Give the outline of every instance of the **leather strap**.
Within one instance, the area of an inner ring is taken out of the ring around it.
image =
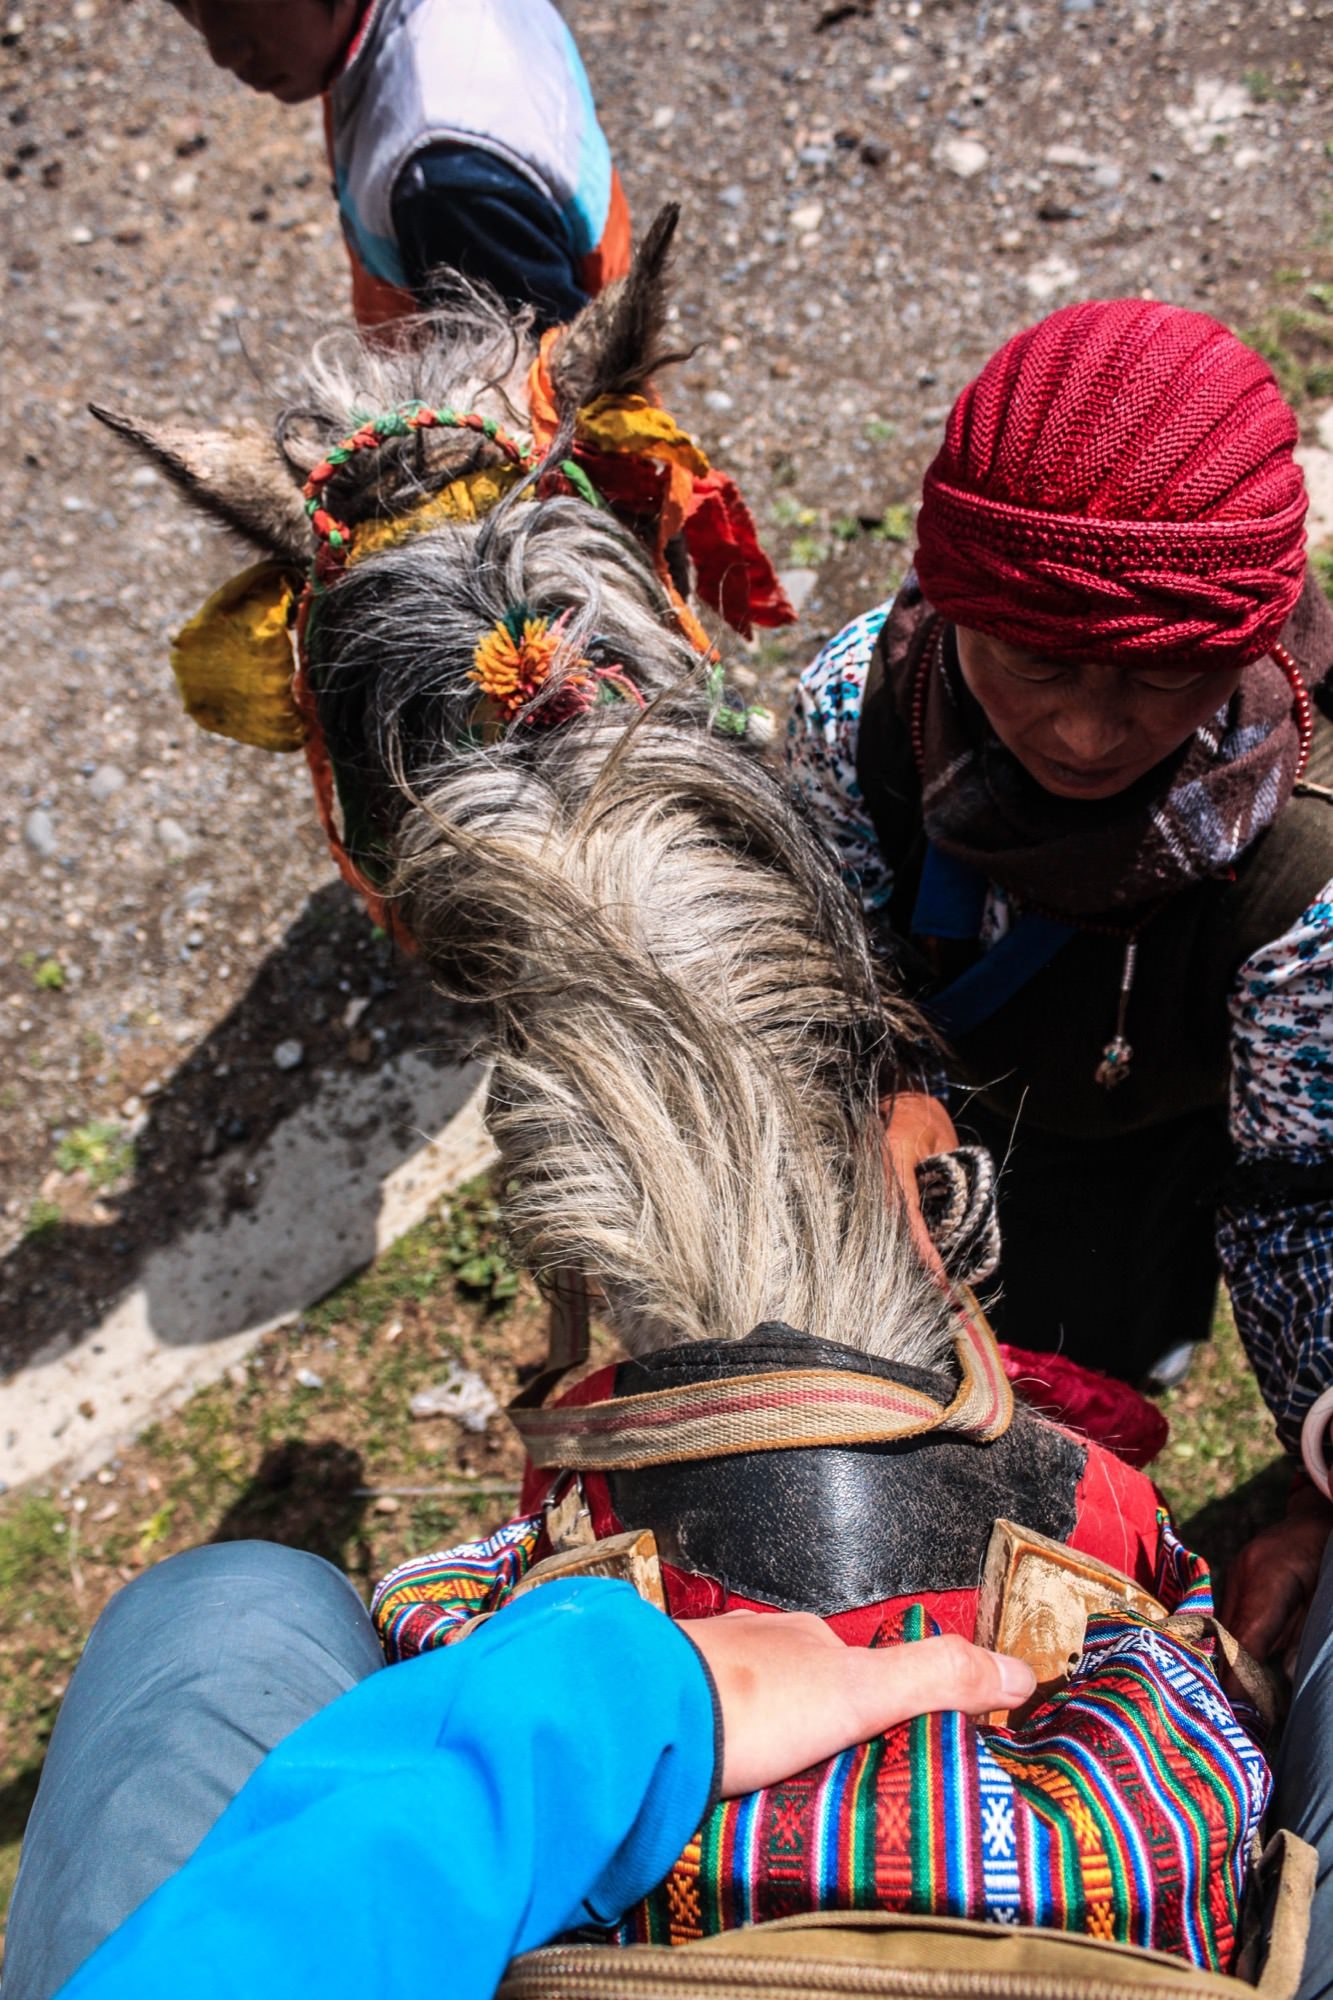
[[[617,1397],[582,1406],[545,1406],[546,1377],[510,1404],[508,1413],[535,1466],[584,1470],[626,1470],[769,1450],[893,1442],[940,1429],[988,1443],[1004,1434],[1013,1418],[1013,1398],[989,1324],[970,1289],[952,1287],[957,1319],[954,1345],[960,1369],[959,1389],[946,1406],[919,1389],[875,1375],[832,1369],[792,1369],[753,1374]]]

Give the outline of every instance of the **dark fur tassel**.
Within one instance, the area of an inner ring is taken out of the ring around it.
[[[657,213],[636,253],[629,273],[583,310],[554,349],[551,365],[552,379],[561,415],[574,412],[606,394],[635,394],[658,369],[687,358],[692,349],[671,349],[666,330],[668,261],[679,218],[679,203],[668,203]]]

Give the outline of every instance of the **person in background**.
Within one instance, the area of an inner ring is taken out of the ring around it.
[[[370,1619],[348,1580],[318,1557],[271,1544],[235,1543],[200,1548],[159,1565],[118,1593],[98,1620],[63,1703],[27,1833],[6,1936],[4,2000],[175,2000],[184,1977],[197,2000],[252,2000],[263,1991],[318,1992],[327,2000],[412,1988],[426,1963],[448,1964],[447,1989],[460,2000],[490,1995],[511,1956],[581,1924],[607,1924],[662,1879],[716,1798],[750,1792],[901,1722],[947,1706],[975,1714],[1027,1698],[1035,1678],[1022,1663],[949,1637],[879,1651],[846,1647],[814,1616],[740,1614],[677,1625],[624,1584],[595,1579],[547,1583],[503,1609],[457,1645],[387,1671]]]
[[[170,0],[178,13],[204,38],[211,58],[248,87],[294,105],[323,95],[330,160],[351,268],[354,311],[360,324],[375,328],[431,306],[444,273],[487,283],[512,304],[531,305],[540,329],[563,322],[629,266],[630,217],[576,45],[551,0],[281,0]]]
[[[1006,342],[957,401],[923,488],[915,563],[898,594],[839,633],[802,676],[788,738],[791,773],[859,893],[871,925],[954,1052],[970,1096],[958,1124],[1001,1162],[999,1337],[1152,1385],[1177,1377],[1210,1324],[1219,1272],[1225,1273],[1240,1334],[1295,1470],[1288,1518],[1253,1541],[1231,1569],[1223,1615],[1254,1654],[1285,1654],[1298,1634],[1333,1520],[1327,1473],[1333,1354],[1333,614],[1305,560],[1303,476],[1293,456],[1298,430],[1266,364],[1213,318],[1168,304],[1132,299],[1068,306]]]

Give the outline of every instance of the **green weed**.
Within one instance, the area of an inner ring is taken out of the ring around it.
[[[779,528],[795,527],[808,528],[817,524],[819,516],[816,510],[803,503],[791,493],[779,493],[772,503],[770,511],[773,522]]]
[[[509,1261],[499,1208],[486,1186],[472,1186],[453,1198],[447,1210],[444,1254],[453,1271],[455,1282],[465,1294],[481,1298],[494,1307],[506,1304],[516,1296],[520,1274]]]
[[[49,958],[38,964],[33,973],[34,984],[42,991],[53,992],[63,991],[67,983],[65,971],[59,960],[54,958]]]
[[[60,1228],[64,1219],[63,1209],[53,1201],[38,1196],[30,1207],[23,1234],[27,1240],[34,1243],[50,1240]]]
[[[878,525],[872,532],[874,539],[895,544],[905,543],[911,538],[913,524],[913,510],[909,503],[896,503],[887,507]]]
[[[94,1120],[72,1132],[59,1142],[56,1153],[56,1165],[66,1176],[82,1170],[93,1189],[106,1189],[132,1172],[134,1162],[134,1145],[119,1125],[109,1121]]]
[[[1286,304],[1274,306],[1256,326],[1242,332],[1240,337],[1268,362],[1286,399],[1298,407],[1311,400],[1318,401],[1333,393],[1333,314],[1302,305]]]

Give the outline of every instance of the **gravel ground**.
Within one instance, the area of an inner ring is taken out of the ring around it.
[[[0,906],[0,1364],[93,1321],[150,1247],[183,1226],[204,1164],[227,1163],[243,1204],[247,1150],[337,1066],[382,1064],[404,1045],[456,1049],[461,1034],[336,887],[315,827],[303,767],[196,733],[179,714],[166,667],[167,637],[234,567],[237,554],[85,415],[87,398],[186,419],[266,414],[281,356],[345,310],[346,279],[314,107],[286,112],[218,74],[163,0],[66,0],[24,10],[0,3],[0,247],[4,265],[0,581],[6,612]],[[1078,294],[1152,293],[1270,330],[1310,425],[1333,388],[1319,321],[1333,305],[1333,207],[1328,118],[1333,8],[1310,3],[1227,8],[1217,0],[1036,0],[1023,5],[886,0],[725,7],[713,0],[568,5],[637,218],[684,197],[678,312],[700,349],[670,394],[680,416],[743,480],[804,601],[803,627],[742,663],[776,697],[813,644],[901,569],[915,488],[951,398],[1004,334]]]

